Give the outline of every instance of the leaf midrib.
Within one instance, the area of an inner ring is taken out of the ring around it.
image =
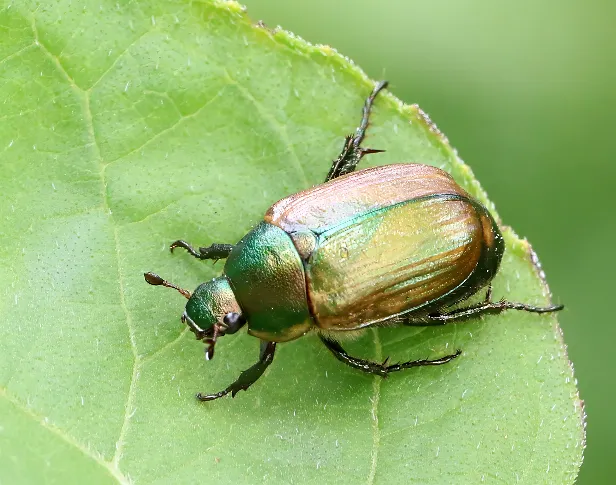
[[[120,248],[117,225],[113,223],[113,229],[116,261],[118,276],[119,303],[125,316],[133,358],[132,374],[125,406],[125,412],[119,436],[116,443],[114,456],[110,462],[103,460],[95,455],[90,453],[73,438],[54,427],[52,429],[67,442],[73,445],[96,460],[100,464],[106,467],[120,483],[130,483],[120,472],[119,463],[121,459],[124,441],[132,414],[131,411],[136,392],[136,387],[141,359],[137,350],[132,319],[125,300],[125,286],[121,263]],[[52,61],[59,73],[63,76],[75,93],[81,100],[83,115],[83,120],[94,151],[95,158],[98,164],[98,171],[100,179],[102,204],[103,213],[111,215],[111,210],[108,201],[109,197],[105,175],[107,165],[103,161],[100,148],[97,142],[94,130],[92,113],[90,107],[90,97],[91,89],[84,90],[78,86],[62,65],[58,57],[54,54],[40,41],[34,16],[32,16],[31,23],[34,39],[34,44],[39,47],[42,53]]]

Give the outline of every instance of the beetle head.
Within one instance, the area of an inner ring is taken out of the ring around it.
[[[145,280],[152,285],[160,285],[176,289],[189,300],[180,321],[187,324],[198,340],[203,340],[208,346],[206,350],[206,359],[211,360],[214,355],[214,348],[218,337],[237,332],[246,322],[238,303],[226,277],[222,276],[201,284],[192,293],[164,280],[160,277],[152,273],[145,273]]]

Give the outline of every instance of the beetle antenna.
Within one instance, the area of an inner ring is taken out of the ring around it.
[[[179,287],[172,283],[165,280],[158,275],[154,273],[148,272],[149,273],[144,273],[144,277],[147,283],[152,285],[157,286],[161,285],[166,287],[175,289],[187,299],[190,299],[191,295],[189,291]]]

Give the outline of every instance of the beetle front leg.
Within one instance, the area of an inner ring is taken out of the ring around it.
[[[191,255],[198,259],[204,260],[209,259],[218,260],[227,258],[233,249],[235,245],[227,244],[223,244],[215,243],[208,247],[199,247],[197,252],[190,244],[183,240],[177,240],[170,245],[171,253],[175,248],[180,247],[186,249]]]
[[[370,149],[361,147],[369,122],[369,118],[374,100],[380,91],[388,86],[388,81],[380,81],[374,88],[370,95],[366,100],[363,109],[361,122],[354,136],[350,135],[346,137],[341,153],[333,162],[325,181],[326,182],[340,176],[354,171],[363,156],[367,154],[383,152],[385,150]]]
[[[209,401],[217,399],[231,393],[233,398],[239,390],[247,390],[252,384],[258,380],[273,360],[276,346],[276,342],[261,341],[259,361],[251,367],[240,374],[239,378],[224,390],[214,394],[206,395],[199,393],[196,396],[199,401]]]
[[[405,362],[397,364],[387,365],[389,358],[385,359],[384,363],[379,363],[350,356],[337,341],[330,339],[323,335],[320,335],[320,339],[338,360],[354,368],[364,372],[385,377],[390,373],[413,367],[441,365],[449,362],[461,354],[461,350],[457,350],[454,354],[447,355],[438,359],[430,360],[425,359]]]

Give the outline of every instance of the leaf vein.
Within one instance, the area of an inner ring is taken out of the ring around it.
[[[13,396],[8,393],[6,388],[0,386],[0,396],[10,403],[25,415],[33,420],[51,433],[59,438],[70,446],[82,452],[86,457],[91,459],[106,470],[122,485],[129,485],[130,482],[113,463],[105,461],[99,454],[93,451],[88,447],[79,442],[74,438],[51,423],[43,417],[37,414],[30,408]]]
[[[280,123],[271,113],[268,108],[261,103],[252,95],[248,89],[232,78],[225,68],[225,74],[228,79],[229,83],[235,86],[245,99],[252,103],[261,117],[271,126],[282,142],[286,147],[296,169],[299,172],[303,179],[304,186],[309,187],[310,185],[308,179],[301,163],[298,157],[294,147],[290,140],[285,126]]]
[[[178,335],[178,336],[150,354],[145,356],[141,360],[141,364],[143,365],[147,362],[156,358],[165,351],[170,348],[174,346],[183,339],[185,335],[189,332],[189,327],[185,325],[185,327]]]
[[[144,37],[148,34],[153,32],[153,29],[147,29],[140,34],[133,40],[118,54],[114,60],[105,71],[102,72],[98,79],[95,80],[92,84],[86,91],[91,92],[110,71],[116,66],[118,62],[128,51],[132,47],[140,41]]]
[[[381,434],[379,425],[378,412],[380,397],[380,391],[383,378],[379,376],[375,375],[373,379],[373,390],[374,394],[372,400],[371,416],[372,420],[372,426],[373,444],[371,454],[371,463],[369,473],[366,484],[371,485],[375,483],[375,479],[378,461],[378,452],[380,444]],[[378,335],[378,331],[375,327],[373,330],[374,342],[376,350],[375,353],[376,361],[380,363],[383,359],[382,354],[382,346]]]
[[[64,77],[71,87],[79,91],[83,92],[84,90],[76,84],[74,80],[69,74],[60,61],[60,59],[55,55],[40,41],[36,25],[36,21],[33,16],[31,25],[34,37],[34,44],[40,48],[41,52],[50,59],[62,76]]]
[[[130,419],[134,413],[133,408],[133,404],[136,392],[136,385],[139,375],[140,360],[138,351],[136,346],[134,330],[130,313],[126,304],[125,297],[125,287],[124,278],[121,265],[121,260],[118,227],[114,224],[113,228],[115,251],[117,262],[117,269],[119,285],[119,295],[120,305],[125,315],[131,349],[133,356],[133,365],[130,383],[125,408],[125,412],[116,446],[116,451],[112,460],[113,466],[119,469],[118,465],[122,455],[122,450]],[[88,92],[84,92],[83,104],[84,119],[99,166],[102,202],[108,214],[112,214],[108,200],[107,184],[105,177],[105,165],[102,158],[101,151],[95,136],[93,122],[93,118],[90,106],[90,96]]]
[[[15,52],[8,55],[2,59],[0,59],[0,65],[1,65],[17,57],[18,57],[28,50],[36,46],[35,42],[26,46],[22,48]]]
[[[183,122],[188,119],[195,118],[209,105],[220,97],[227,86],[223,86],[215,96],[210,99],[202,106],[197,110],[191,114],[185,115],[178,119],[175,123],[152,136],[139,146],[123,154],[112,160],[107,161],[105,168],[112,164],[133,154],[144,148],[152,142],[176,128]]]

